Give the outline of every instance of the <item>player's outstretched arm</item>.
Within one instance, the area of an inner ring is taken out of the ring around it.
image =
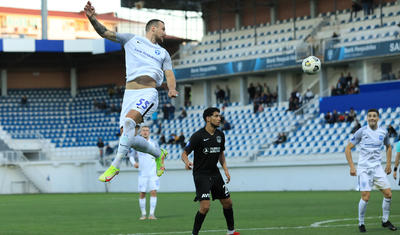
[[[167,82],[168,90],[168,96],[171,98],[176,98],[178,96],[178,92],[176,90],[176,79],[174,74],[172,70],[166,70],[164,71]]]
[[[397,179],[397,172],[399,164],[400,156],[400,152],[397,152],[394,165],[393,174],[394,179]]]
[[[353,160],[352,159],[351,149],[355,147],[351,142],[349,142],[345,149],[345,152],[346,158],[350,167],[350,175],[352,176],[356,176],[356,171]]]
[[[189,162],[188,155],[185,150],[184,152],[183,150],[182,156],[181,154],[181,158],[185,165],[185,169],[187,170],[191,170],[193,166],[193,164],[190,160]]]
[[[227,166],[225,156],[223,151],[220,155],[219,160],[219,161],[221,165],[224,170],[225,174],[227,178],[226,183],[229,183],[230,181],[230,176]]]
[[[386,166],[385,171],[387,175],[388,173],[388,176],[391,172],[392,171],[391,166],[392,149],[392,147],[389,143],[387,146],[386,144],[386,158],[387,156],[386,162]]]
[[[117,41],[116,36],[116,32],[111,31],[109,30],[96,19],[95,14],[95,10],[90,1],[89,0],[84,8],[84,11],[87,17],[98,34],[102,37],[113,41]]]

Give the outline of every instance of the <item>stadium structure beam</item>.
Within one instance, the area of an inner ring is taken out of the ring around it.
[[[278,1],[274,0],[273,1],[270,5],[271,9],[270,7],[270,22],[271,24],[275,24],[276,23],[277,15],[277,10],[276,8],[277,2]]]
[[[47,19],[48,13],[47,4],[47,0],[41,0],[41,12],[42,30],[42,40],[46,40],[48,37],[47,29],[48,29]]]
[[[292,3],[293,19],[293,36],[296,41],[296,0],[292,0],[293,4]]]
[[[247,92],[248,84],[248,80],[247,76],[242,76],[240,79],[240,104],[243,105],[243,106],[248,104],[249,102],[249,97]]]
[[[5,69],[1,69],[1,75],[0,73],[1,79],[1,96],[7,96],[7,70]]]
[[[211,82],[210,80],[206,80],[203,84],[203,92],[205,96],[204,97],[204,103],[206,107],[210,107],[211,105]]]
[[[78,88],[78,84],[77,71],[75,67],[71,67],[73,68],[70,68],[70,89],[71,95],[72,97],[76,97]]]
[[[219,31],[219,49],[222,50],[222,0],[218,0],[219,5],[218,14]]]
[[[337,0],[334,0],[334,10],[335,20],[337,20]]]
[[[286,97],[287,96],[286,91],[286,80],[284,72],[278,72],[277,76],[278,82],[278,102],[281,103],[287,100]]]
[[[310,14],[311,18],[315,18],[317,15],[317,0],[310,0]]]
[[[319,73],[319,93],[320,97],[329,96],[329,91],[327,73],[327,68],[324,66],[322,66],[321,71]]]
[[[242,13],[241,0],[236,0],[235,3],[235,29],[238,30],[239,30],[242,25]]]
[[[382,7],[382,0],[380,0],[379,4],[380,12],[380,22],[381,26],[383,26],[383,22]]]
[[[257,28],[256,19],[257,13],[256,15],[257,5],[256,0],[253,0],[253,17],[254,33],[254,42],[255,44],[253,45],[257,45]]]

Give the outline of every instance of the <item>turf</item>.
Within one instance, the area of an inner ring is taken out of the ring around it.
[[[159,193],[156,215],[159,219],[155,221],[139,221],[138,195],[133,193],[114,193],[102,194],[46,194],[24,195],[0,195],[0,234],[126,234],[191,234],[194,216],[198,208],[198,203],[193,203],[194,193]],[[307,235],[312,234],[358,234],[357,223],[357,209],[359,198],[359,192],[328,191],[318,192],[233,192],[232,197],[234,209],[236,228],[244,235],[272,234],[276,235],[285,234]],[[373,192],[367,210],[367,216],[374,217],[366,219],[366,226],[369,234],[392,234],[394,233],[381,227],[379,217],[381,213],[382,195],[378,192]],[[201,234],[225,234],[226,226],[221,207],[218,201],[214,201],[203,225]],[[393,198],[391,220],[395,225],[400,225],[400,192],[394,191]],[[339,220],[321,224],[318,228],[309,226],[314,223],[327,220]]]

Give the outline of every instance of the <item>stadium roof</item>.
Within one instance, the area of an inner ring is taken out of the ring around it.
[[[143,1],[135,0],[121,0],[121,7],[133,8],[136,7],[136,8],[141,7],[153,9],[157,9],[178,10],[195,11],[200,12],[202,4],[215,1],[216,0],[141,0]]]
[[[41,10],[29,9],[18,8],[4,7],[0,7],[0,13],[24,15],[32,15],[41,16]],[[62,17],[75,18],[85,19],[86,21],[86,16],[84,12],[83,11],[77,12],[52,11],[48,11],[48,16]],[[138,23],[142,23],[144,22],[133,21],[121,18],[118,18],[114,12],[111,12],[107,13],[97,14],[96,17],[101,20],[116,21],[134,22]]]

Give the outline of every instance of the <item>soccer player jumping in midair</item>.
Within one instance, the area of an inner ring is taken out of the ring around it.
[[[143,37],[127,33],[119,33],[109,30],[96,19],[94,6],[88,1],[84,9],[87,17],[98,34],[102,37],[122,44],[125,50],[126,72],[126,88],[122,104],[122,108],[120,118],[120,126],[122,134],[120,138],[117,154],[112,164],[99,178],[100,181],[105,182],[110,181],[114,176],[118,174],[122,158],[126,156],[131,147],[138,151],[150,154],[155,157],[157,168],[157,175],[160,176],[165,172],[164,160],[167,155],[167,151],[163,149],[157,148],[150,144],[142,137],[137,135],[137,126],[143,121],[144,117],[149,116],[157,109],[158,103],[158,93],[155,88],[161,86],[165,74],[169,91],[168,96],[173,99],[179,95],[176,89],[176,80],[172,68],[172,63],[169,53],[158,44],[164,41],[165,34],[165,24],[160,20],[150,20],[146,25],[146,36]]]

